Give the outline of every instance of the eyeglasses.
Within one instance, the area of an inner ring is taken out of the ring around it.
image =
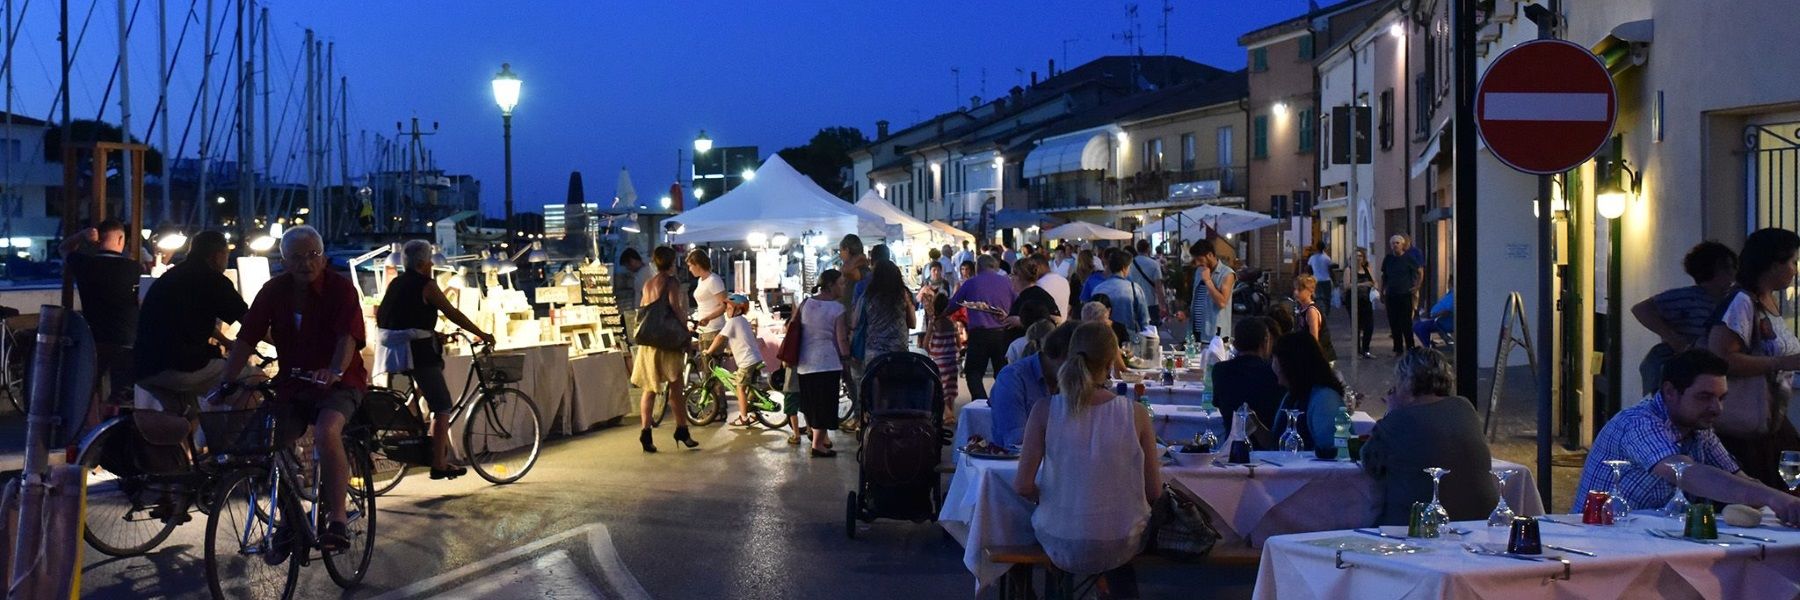
[[[321,258],[324,254],[322,250],[315,250],[313,251],[303,252],[297,253],[290,257],[284,257],[291,260],[300,261],[307,261]]]

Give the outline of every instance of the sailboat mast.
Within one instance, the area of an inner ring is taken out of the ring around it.
[[[204,17],[205,23],[203,34],[203,68],[201,91],[199,157],[199,175],[195,202],[199,213],[198,227],[205,228],[210,224],[209,214],[210,208],[207,195],[212,116],[210,98],[214,35],[213,26],[213,0],[206,0]]]
[[[4,0],[4,17],[6,21],[5,48],[4,57],[0,57],[0,71],[4,72],[4,101],[5,121],[3,125],[5,140],[11,140],[13,133],[13,95],[12,50],[15,37],[14,0]],[[9,154],[5,155],[3,181],[5,193],[0,196],[0,210],[4,210],[4,233],[10,242],[13,207],[15,202],[23,202],[22,198],[16,198],[16,187],[13,182],[13,163],[20,159]]]
[[[238,146],[238,182],[236,198],[236,229],[241,233],[251,228],[247,219],[252,213],[248,205],[254,195],[252,179],[254,136],[254,62],[247,50],[247,38],[255,31],[247,26],[247,0],[236,0],[236,50],[239,61],[237,66],[238,94],[237,104]]]
[[[333,173],[334,167],[330,160],[333,145],[332,135],[336,122],[335,114],[338,108],[333,94],[335,73],[335,42],[328,42],[326,46],[322,95],[322,104],[325,108],[321,130],[320,149],[322,199],[329,200],[335,187]],[[323,231],[327,240],[331,239],[331,228],[337,223],[329,209],[321,210],[315,208],[316,216],[324,227]]]
[[[131,121],[129,76],[130,72],[128,34],[130,22],[127,18],[127,0],[118,0],[117,4],[118,26],[120,98],[119,96],[121,143],[131,143]],[[139,217],[134,208],[135,192],[132,182],[131,166],[133,161],[129,152],[121,153],[118,167],[121,181],[120,189],[123,201],[119,214],[123,215],[130,211],[132,217]],[[105,153],[96,153],[95,169],[105,169]],[[94,215],[96,222],[106,215]],[[127,247],[142,247],[136,243]],[[130,235],[140,235],[134,231]]]
[[[160,208],[158,218],[158,225],[172,221],[172,208],[170,176],[170,162],[175,158],[171,141],[168,100],[169,67],[167,49],[167,0],[158,0],[159,46],[158,72],[159,78],[158,114],[155,118],[161,129],[161,146],[164,159],[160,179]]]
[[[272,93],[270,78],[273,64],[269,57],[269,11],[266,6],[260,9],[260,34],[258,38],[261,43],[262,66],[262,105],[263,157],[262,163],[268,182],[272,185],[274,181],[274,149],[273,142],[275,133],[272,127],[270,100]],[[268,214],[268,207],[272,205],[273,190],[270,185],[263,185],[257,197],[256,214]]]
[[[305,93],[305,147],[307,182],[307,206],[314,211],[318,210],[317,163],[315,156],[316,133],[314,115],[317,110],[315,88],[316,82],[317,60],[314,33],[310,28],[305,31],[306,64],[307,62]]]
[[[339,91],[340,97],[338,115],[339,119],[338,130],[338,154],[343,196],[347,203],[358,204],[349,200],[356,197],[352,188],[351,176],[348,168],[347,127],[347,77],[340,77]],[[346,221],[346,223],[354,222],[353,218]],[[360,210],[359,204],[355,210]]]

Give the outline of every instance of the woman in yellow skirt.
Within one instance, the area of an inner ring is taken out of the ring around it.
[[[640,406],[640,442],[644,452],[653,453],[657,451],[652,439],[651,418],[657,392],[665,388],[677,426],[674,435],[676,441],[688,448],[695,448],[699,444],[689,436],[684,402],[683,385],[684,350],[666,350],[640,344],[636,346],[630,383],[642,390]],[[668,246],[659,246],[652,251],[651,256],[656,272],[644,285],[640,293],[640,311],[659,300],[667,299],[676,315],[688,315],[688,301],[673,273],[677,256],[676,252]]]

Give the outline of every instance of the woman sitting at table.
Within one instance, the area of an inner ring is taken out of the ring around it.
[[[1152,505],[1162,486],[1150,415],[1126,397],[1113,394],[1106,386],[1107,370],[1118,354],[1118,343],[1108,326],[1097,323],[1083,323],[1073,331],[1069,357],[1057,371],[1058,395],[1033,407],[1026,427],[1025,442],[1014,486],[1024,498],[1039,502],[1031,520],[1038,541],[1058,568],[1077,575],[1106,573],[1113,597],[1135,597],[1135,581],[1127,563],[1140,552]]]
[[[1453,395],[1454,386],[1453,371],[1444,356],[1434,349],[1412,348],[1396,364],[1393,386],[1386,399],[1390,411],[1379,421],[1361,452],[1363,470],[1376,480],[1380,497],[1378,525],[1407,526],[1413,502],[1430,502],[1434,485],[1424,469],[1432,466],[1450,470],[1441,482],[1440,500],[1452,520],[1473,520],[1485,517],[1498,502],[1489,449],[1478,417],[1470,401]]]
[[[1344,385],[1329,364],[1313,336],[1303,330],[1280,336],[1275,345],[1271,365],[1278,383],[1288,391],[1280,408],[1301,410],[1304,421],[1298,424],[1278,418],[1277,433],[1285,433],[1288,427],[1299,426],[1304,449],[1332,445],[1337,411],[1344,406]]]

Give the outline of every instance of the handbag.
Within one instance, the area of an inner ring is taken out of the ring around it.
[[[684,349],[689,339],[688,331],[681,317],[677,315],[668,297],[669,287],[674,285],[672,280],[666,280],[660,297],[654,302],[640,311],[638,328],[633,337],[633,341],[641,345],[668,351],[679,351]]]
[[[1729,436],[1743,438],[1764,436],[1775,430],[1777,425],[1786,418],[1786,409],[1793,392],[1789,380],[1778,373],[1769,373],[1764,375],[1730,378],[1731,396],[1714,424],[1714,430]],[[1764,326],[1771,326],[1769,314],[1750,297],[1755,309],[1749,338],[1745,344],[1745,353],[1757,356],[1768,356],[1765,346],[1769,336],[1763,333]],[[1723,317],[1723,312],[1739,294],[1749,294],[1739,289],[1721,306],[1719,317]]]
[[[801,316],[808,300],[803,299],[788,321],[786,330],[782,341],[777,351],[776,358],[782,362],[790,371],[790,379],[798,379],[793,376],[793,369],[797,367],[800,361],[800,350],[803,326]]]
[[[1207,556],[1221,538],[1219,533],[1204,509],[1200,499],[1184,488],[1166,482],[1163,486],[1163,494],[1155,501],[1152,512],[1147,543],[1148,551],[1176,560],[1195,562]]]

